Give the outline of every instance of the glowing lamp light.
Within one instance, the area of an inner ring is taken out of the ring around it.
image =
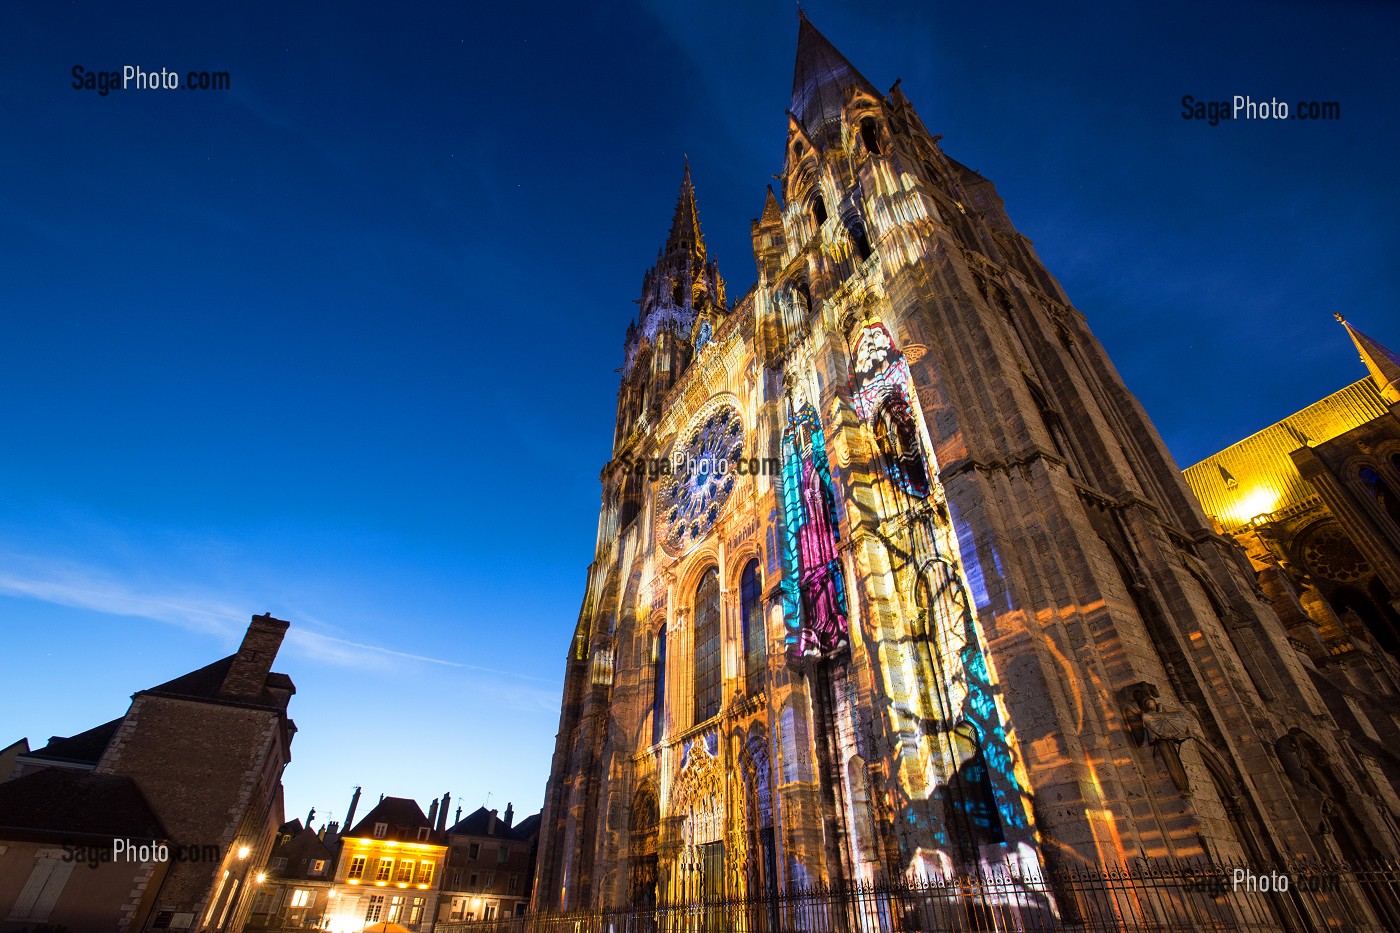
[[[1267,487],[1256,487],[1237,501],[1233,509],[1234,517],[1241,523],[1257,523],[1260,518],[1266,518],[1273,513],[1277,507],[1280,496],[1272,489]]]
[[[260,884],[264,883],[266,880],[266,874],[263,872],[258,872],[255,877],[256,882]]]
[[[241,846],[237,852],[237,857],[241,860],[247,859],[250,854],[251,850],[248,846]]]

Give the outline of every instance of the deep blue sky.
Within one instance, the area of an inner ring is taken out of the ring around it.
[[[286,778],[289,813],[341,817],[352,786],[427,800],[448,789],[468,807],[513,799],[521,816],[539,807],[557,720],[563,658],[593,550],[601,465],[608,459],[623,332],[669,222],[685,152],[690,155],[705,233],[736,298],[754,281],[748,226],[783,152],[796,25],[792,3],[338,4],[122,4],[28,0],[0,5],[0,632],[0,742],[76,732],[123,713],[129,694],[232,652],[250,614],[267,610],[295,624],[278,664],[300,687],[292,709],[301,729]],[[897,79],[949,153],[996,182],[1012,216],[1099,335],[1184,466],[1364,375],[1333,311],[1392,346],[1400,345],[1396,172],[1400,10],[1390,3],[1106,4],[824,3],[807,6],[810,17],[879,88]],[[1206,125],[1181,119],[1181,95],[1223,100],[1234,94],[1341,102],[1340,122]],[[229,70],[231,92],[80,92],[69,87],[71,67]]]

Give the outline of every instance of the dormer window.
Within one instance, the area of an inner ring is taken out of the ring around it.
[[[378,822],[374,825],[373,836],[377,839],[382,839],[386,837],[388,828],[387,823],[382,822]]]
[[[417,838],[420,842],[427,839],[430,831],[428,827],[418,827]]]

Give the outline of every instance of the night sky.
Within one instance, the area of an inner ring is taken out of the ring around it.
[[[0,658],[0,743],[76,733],[124,713],[130,695],[233,652],[251,614],[267,611],[294,624],[277,666],[296,680],[294,761],[285,775],[288,815],[341,818],[353,786],[427,801],[449,789],[466,809],[513,800],[520,817],[540,807],[557,720],[564,659],[594,547],[601,466],[608,460],[624,331],[668,225],[688,153],[706,238],[735,299],[755,281],[748,226],[782,160],[797,22],[792,3],[336,4],[123,4],[27,0],[0,5]],[[1400,8],[1388,3],[1102,4],[824,3],[805,6],[810,18],[878,88],[900,85],[949,154],[995,182],[1011,215],[1100,338],[1183,467],[1365,375],[1333,311],[1388,345],[1400,348],[1400,185],[1397,180]],[[1182,96],[1339,102],[1337,122],[1207,122],[1182,119]],[[230,72],[230,91],[75,91],[71,70],[110,71],[124,66]]]

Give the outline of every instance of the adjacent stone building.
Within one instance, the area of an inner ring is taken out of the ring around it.
[[[334,887],[335,868],[339,845],[331,826],[313,830],[309,815],[306,824],[294,819],[278,828],[276,840],[265,868],[256,874],[254,899],[242,930],[251,933],[325,928],[326,918],[335,906]]]
[[[78,930],[141,931],[167,929],[239,930],[252,900],[256,866],[263,864],[277,828],[283,821],[281,775],[288,761],[295,727],[286,710],[295,689],[289,677],[271,670],[289,623],[266,615],[254,616],[237,653],[156,687],[137,692],[124,716],[73,737],[55,737],[42,747],[17,756],[12,777],[0,790],[0,930],[26,929],[37,922]],[[130,861],[93,859],[94,867],[83,864],[89,853],[112,850],[115,839],[150,845],[152,854]]]
[[[897,84],[883,95],[802,16],[782,173],[751,227],[758,283],[734,303],[702,234],[688,167],[667,238],[641,285],[640,315],[626,333],[612,460],[604,466],[597,546],[567,656],[564,699],[543,817],[534,907],[540,910],[650,906],[937,872],[1030,870],[1196,855],[1274,864],[1296,856],[1400,856],[1389,776],[1356,755],[1306,653],[1300,654],[1240,549],[1207,520],[1152,424],[1063,290],[1010,220],[991,182],[947,154]]]
[[[513,824],[514,806],[508,803],[504,816],[483,806],[447,829],[449,849],[442,885],[442,898],[437,919],[444,921],[494,920],[523,915],[527,910],[530,896],[538,818],[523,820],[518,829]]]

